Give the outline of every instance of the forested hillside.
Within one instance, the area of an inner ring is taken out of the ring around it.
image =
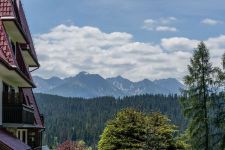
[[[144,112],[160,111],[164,114],[168,115],[177,126],[182,130],[185,126],[185,122],[182,115],[179,104],[178,97],[170,95],[169,96],[157,95],[141,95],[137,96],[125,97],[122,99],[116,99],[112,97],[103,97],[90,99],[76,98],[67,98],[56,96],[41,94],[36,94],[37,102],[39,106],[41,112],[43,112],[45,117],[46,133],[44,140],[47,144],[52,145],[57,142],[60,143],[68,139],[77,140],[83,139],[88,145],[95,146],[97,145],[100,136],[108,120],[113,118],[116,113],[121,109],[131,107]]]

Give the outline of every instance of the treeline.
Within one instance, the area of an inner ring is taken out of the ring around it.
[[[137,110],[141,111],[145,113],[156,112],[160,112],[163,114],[167,115],[178,128],[182,131],[185,129],[185,125],[186,123],[183,117],[179,103],[179,97],[176,95],[170,95],[166,96],[162,95],[142,95],[127,97],[116,99],[112,97],[102,97],[89,99],[77,98],[68,98],[57,96],[42,94],[36,94],[36,98],[40,109],[45,116],[45,121],[46,131],[44,137],[44,144],[52,145],[56,145],[65,141],[68,140],[76,141],[83,140],[89,145],[95,148],[106,125],[107,121],[115,117],[116,113],[120,111],[125,108],[133,108]]]

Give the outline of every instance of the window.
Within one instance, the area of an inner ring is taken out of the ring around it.
[[[27,129],[18,129],[17,132],[17,138],[21,140],[23,142],[27,144]]]
[[[9,88],[7,84],[3,82],[3,103],[6,104],[8,103],[8,92]]]
[[[36,143],[35,142],[35,135],[36,135],[34,131],[30,131],[32,132],[28,132],[28,142],[30,146],[35,147]]]
[[[21,131],[19,129],[17,132],[17,138],[20,138],[21,136]]]
[[[14,104],[16,99],[16,95],[15,90],[14,88],[10,86],[9,91],[10,95],[9,93],[9,103],[10,103]]]
[[[10,104],[8,105],[14,104],[18,104],[22,103],[20,101],[24,99],[20,98],[19,92],[17,92],[16,88],[13,87],[3,82],[3,103],[6,104]]]
[[[26,131],[23,131],[22,138],[22,140],[25,144],[26,142]]]

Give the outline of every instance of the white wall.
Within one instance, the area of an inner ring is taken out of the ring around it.
[[[0,79],[0,127],[2,124],[2,115],[3,113],[2,108],[3,104],[2,95],[3,91],[2,93],[3,89],[3,84],[1,78]]]

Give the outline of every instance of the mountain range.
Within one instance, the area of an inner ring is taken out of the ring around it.
[[[85,72],[81,72],[75,76],[63,79],[57,77],[53,77],[49,79],[45,79],[38,76],[34,76],[34,81],[37,87],[34,91],[36,93],[43,93],[62,96],[67,97],[79,97],[90,98],[104,96],[108,96],[121,97],[134,95],[147,94],[166,94],[164,95],[173,94],[180,94],[180,89],[184,87],[178,80],[174,78],[162,79],[153,81],[146,79],[138,82],[134,82],[120,76],[115,77],[111,78],[106,78],[106,79],[101,76],[97,74],[92,74]]]

